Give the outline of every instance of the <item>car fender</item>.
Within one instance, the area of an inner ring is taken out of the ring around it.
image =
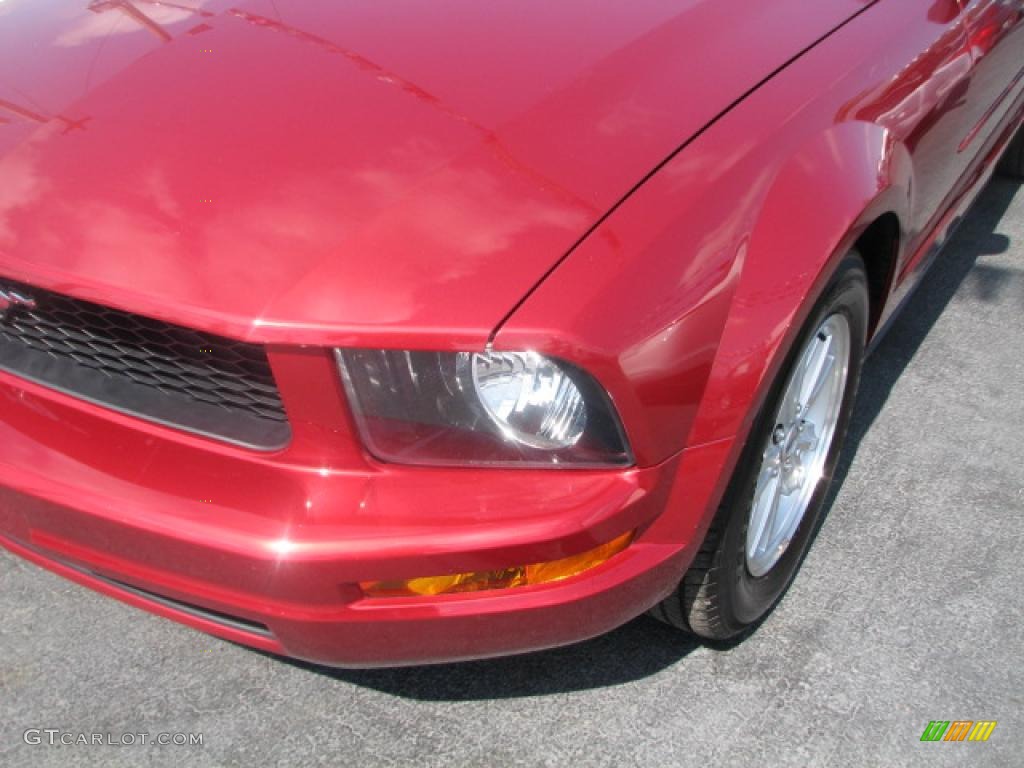
[[[793,152],[779,170],[759,212],[715,360],[688,443],[694,445],[746,434],[803,325],[839,263],[873,222],[883,215],[892,214],[902,223],[908,221],[913,205],[914,183],[913,162],[908,149],[883,127],[860,121],[849,121],[820,132]]]
[[[708,133],[668,161],[610,215],[518,305],[491,339],[496,349],[531,349],[573,362],[595,375],[609,392],[621,416],[639,465],[657,464],[686,447],[733,437],[742,431],[766,381],[778,366],[777,355],[791,340],[791,326],[799,323],[823,285],[834,258],[845,251],[877,214],[906,211],[913,186],[908,153],[879,126],[850,121],[796,142],[787,134],[762,142],[743,141],[742,122]],[[777,254],[786,253],[783,270]]]

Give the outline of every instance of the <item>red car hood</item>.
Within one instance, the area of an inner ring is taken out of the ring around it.
[[[604,213],[671,152],[774,70],[869,3],[864,0],[605,1],[353,0],[253,0],[79,0],[6,0],[0,10],[0,275],[244,339],[316,343],[409,342],[443,346],[480,344],[503,317]]]

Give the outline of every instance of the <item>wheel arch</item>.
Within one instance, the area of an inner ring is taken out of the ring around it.
[[[869,224],[854,246],[864,260],[868,276],[869,297],[870,303],[869,338],[873,338],[879,327],[881,318],[892,289],[895,279],[901,244],[903,241],[900,218],[891,211],[882,214]]]
[[[688,443],[694,445],[733,437],[742,444],[771,384],[805,320],[843,256],[855,247],[863,256],[868,273],[871,308],[869,335],[874,332],[891,288],[913,202],[914,176],[910,152],[880,125],[853,121],[833,126],[800,145],[781,166],[765,196],[751,234],[729,316]]]

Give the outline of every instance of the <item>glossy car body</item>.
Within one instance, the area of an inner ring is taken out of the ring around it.
[[[269,2],[107,0],[80,4],[7,0],[0,13],[0,277],[151,318],[265,346],[292,433],[284,449],[260,452],[135,418],[0,370],[0,544],[34,562],[110,595],[226,638],[287,655],[338,665],[407,664],[518,652],[573,641],[604,632],[648,609],[675,588],[699,546],[768,387],[837,259],[858,243],[869,260],[875,330],[890,318],[977,192],[1024,113],[1024,2],[1000,0],[844,0],[760,2],[577,2],[293,2],[278,13]],[[627,470],[416,467],[379,462],[366,452],[355,429],[332,352],[333,347],[479,351],[528,348],[574,363],[596,377],[615,403],[636,462]],[[609,562],[562,582],[466,595],[370,599],[357,584],[553,560],[589,549],[635,529],[634,543]]]

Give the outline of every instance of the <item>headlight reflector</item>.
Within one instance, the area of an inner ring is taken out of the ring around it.
[[[586,466],[627,465],[632,461],[617,417],[608,396],[592,377],[572,365],[530,351],[467,353],[349,349],[335,351],[350,404],[365,445],[377,458],[398,463],[545,466],[559,465]]]
[[[469,356],[475,392],[486,412],[509,438],[531,447],[555,450],[571,447],[581,438],[586,426],[586,410],[581,393],[572,380],[557,363],[533,352],[491,352]]]

